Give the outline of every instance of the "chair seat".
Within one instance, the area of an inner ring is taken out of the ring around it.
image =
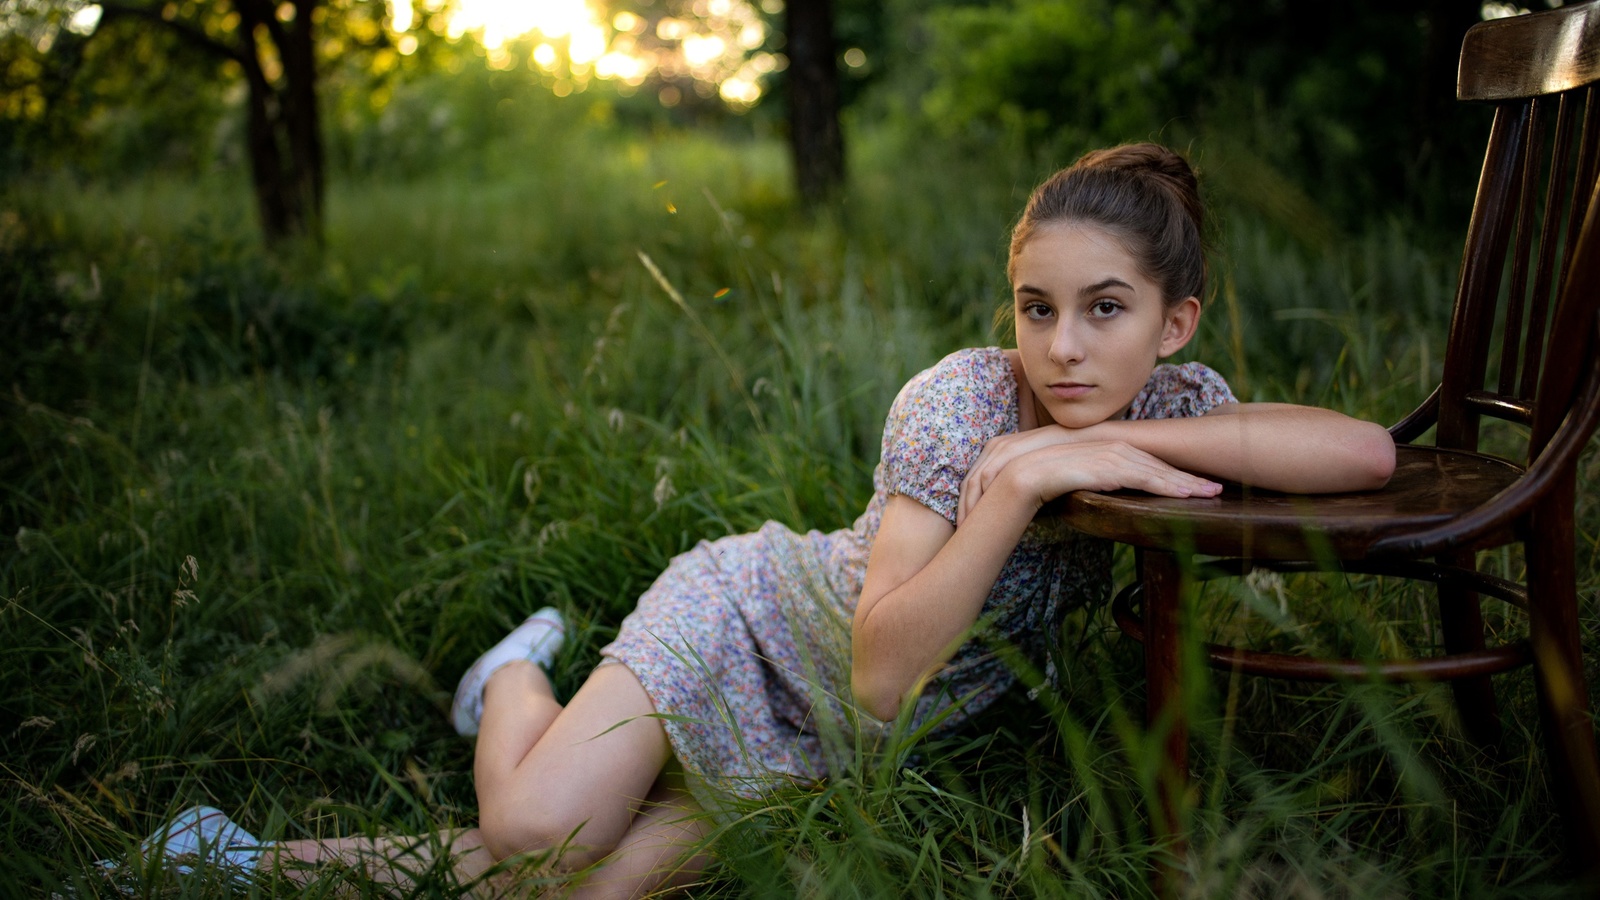
[[[1502,459],[1478,453],[1412,445],[1398,445],[1395,473],[1382,490],[1332,495],[1299,495],[1229,485],[1218,498],[1169,499],[1131,491],[1104,493],[1080,491],[1065,496],[1050,506],[1079,531],[1137,546],[1160,547],[1186,546],[1198,553],[1266,560],[1315,559],[1325,557],[1361,559],[1376,540],[1435,526],[1483,504],[1522,475],[1522,467]]]

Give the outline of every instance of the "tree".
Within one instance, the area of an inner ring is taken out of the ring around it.
[[[786,9],[786,43],[790,65],[787,74],[787,92],[789,136],[797,187],[802,203],[809,207],[818,205],[843,184],[845,176],[844,144],[840,122],[840,94],[833,5],[832,0],[789,0]]]
[[[840,114],[844,99],[841,88],[837,9],[842,6],[851,23],[879,24],[878,4],[867,0],[823,0],[602,0],[625,24],[613,47],[653,60],[649,77],[661,85],[672,106],[687,98],[703,109],[713,105],[718,85],[726,102],[748,107],[758,95],[784,100],[795,183],[803,205],[815,206],[831,196],[844,182],[845,158]],[[777,91],[744,95],[757,81]],[[718,49],[708,56],[702,48],[713,45]],[[786,66],[775,61],[785,57]]]
[[[265,241],[274,250],[302,242],[320,245],[326,192],[326,166],[319,99],[322,77],[332,58],[363,52],[394,52],[386,26],[389,5],[381,0],[110,0],[95,5],[78,0],[20,0],[26,10],[11,13],[20,20],[24,13],[36,24],[33,45],[43,47],[37,74],[48,89],[33,94],[45,106],[79,70],[89,44],[111,56],[135,48],[148,57],[150,39],[158,34],[169,61],[177,59],[180,44],[192,50],[187,77],[213,84],[244,84],[245,143],[252,188]],[[417,30],[430,33],[437,25],[438,11],[418,19]],[[86,18],[84,12],[101,11],[98,19]]]
[[[230,2],[151,5],[117,2],[103,3],[102,28],[116,28],[121,20],[169,29],[182,39],[238,67],[247,86],[247,144],[252,186],[266,241],[275,246],[300,237],[320,242],[325,196],[325,170],[319,116],[313,30],[323,0],[288,0],[275,8],[268,0],[234,0]]]

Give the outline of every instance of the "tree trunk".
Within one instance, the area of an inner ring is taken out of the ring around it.
[[[787,7],[786,47],[789,60],[788,76],[789,136],[797,185],[802,204],[809,208],[824,202],[843,183],[845,175],[843,138],[840,123],[839,77],[833,29],[834,20],[832,0],[789,0]]]
[[[281,94],[281,107],[289,155],[287,192],[298,211],[299,233],[316,245],[320,245],[325,197],[325,173],[317,91],[317,77],[313,38],[312,14],[318,0],[295,0],[296,17],[292,28],[287,29],[279,48],[284,66],[284,87]]]
[[[240,20],[239,35],[243,52],[241,61],[247,85],[247,116],[246,139],[252,185],[264,238],[269,246],[277,245],[294,230],[293,214],[281,185],[284,162],[278,138],[279,105],[276,93],[260,66],[260,51],[256,36],[258,30],[265,28],[261,7],[254,3],[242,3],[239,7]]]
[[[238,4],[240,19],[238,34],[243,51],[243,66],[249,91],[247,137],[253,184],[265,242],[274,249],[303,241],[314,247],[320,246],[324,187],[323,160],[316,93],[316,74],[311,16],[318,0],[295,0],[293,21],[279,22],[274,6],[265,0],[247,0]],[[282,71],[276,82],[268,79],[261,64],[261,38],[271,41]]]
[[[236,0],[235,43],[215,37],[197,23],[166,15],[160,6],[104,0],[102,25],[115,18],[133,18],[168,29],[189,43],[240,65],[247,85],[246,138],[252,185],[265,243],[274,250],[299,241],[321,247],[325,189],[325,169],[317,95],[313,15],[322,0],[293,0],[293,20],[280,22],[273,0]],[[262,64],[261,41],[269,41],[283,70],[276,78],[269,78]]]

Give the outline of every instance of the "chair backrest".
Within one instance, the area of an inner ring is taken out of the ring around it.
[[[1595,199],[1600,163],[1600,4],[1590,3],[1480,23],[1469,30],[1463,43],[1458,80],[1458,99],[1495,103],[1494,121],[1468,233],[1439,392],[1436,441],[1439,446],[1478,449],[1483,416],[1519,423],[1530,428],[1529,462],[1538,456],[1578,395],[1582,364],[1595,350],[1595,314],[1600,285],[1593,249],[1586,248],[1580,265],[1573,264],[1579,242],[1600,243],[1600,227],[1584,227]]]

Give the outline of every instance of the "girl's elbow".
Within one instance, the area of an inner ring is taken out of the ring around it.
[[[851,687],[852,695],[856,706],[881,721],[892,721],[899,713],[900,698],[898,693],[882,684],[882,679],[874,680],[857,668],[852,672]]]
[[[893,675],[881,665],[873,666],[869,661],[872,657],[871,652],[863,652],[858,636],[852,655],[850,686],[853,702],[858,708],[883,721],[893,720],[898,714],[902,693],[895,685]]]
[[[1391,480],[1396,464],[1396,451],[1392,435],[1382,426],[1368,422],[1358,448],[1360,490],[1380,490]]]
[[[891,719],[897,711],[895,700],[888,692],[882,667],[874,667],[870,662],[877,656],[870,648],[871,643],[865,616],[860,615],[862,611],[858,606],[858,617],[852,627],[852,636],[850,678],[850,694],[853,705],[880,719]]]

